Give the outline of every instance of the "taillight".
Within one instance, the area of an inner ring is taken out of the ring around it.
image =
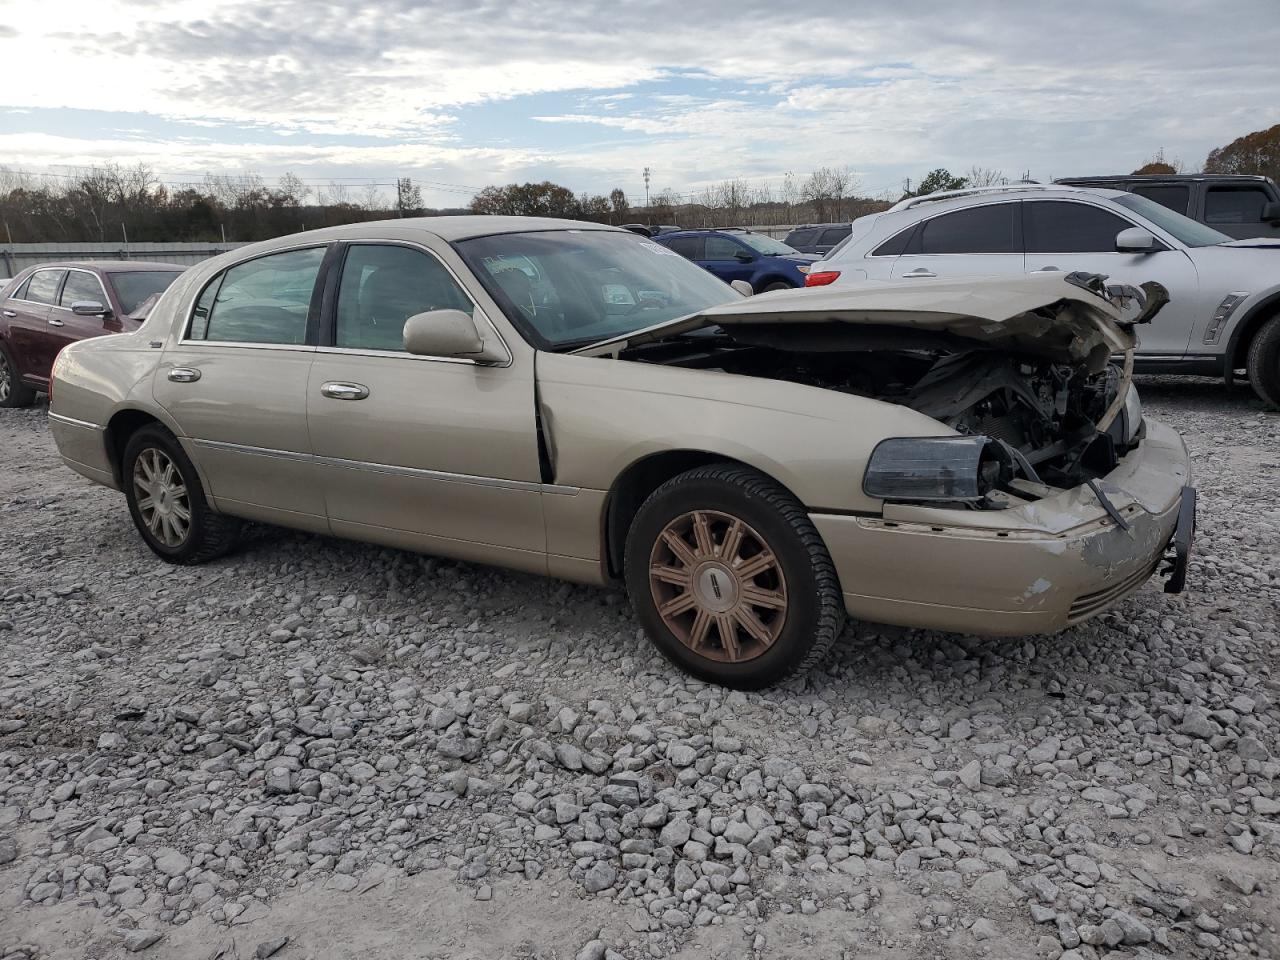
[[[840,276],[840,271],[823,271],[819,272],[811,272],[806,276],[805,283],[805,287],[812,287],[823,286],[831,284]]]

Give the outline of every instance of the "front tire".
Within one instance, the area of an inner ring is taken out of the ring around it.
[[[18,369],[6,347],[0,342],[0,408],[16,408],[29,406],[35,401],[36,391],[22,383]]]
[[[793,289],[792,285],[783,281],[775,281],[765,286],[761,292],[766,293],[781,290],[786,290]]]
[[[773,684],[822,660],[840,632],[844,619],[843,599],[832,560],[804,508],[788,491],[757,471],[732,463],[692,469],[664,483],[642,505],[627,535],[624,576],[637,616],[659,650],[678,666],[703,680],[739,689],[756,689]]]
[[[1251,385],[1258,396],[1273,407],[1280,408],[1280,314],[1266,321],[1253,337],[1248,350],[1246,364]]]
[[[122,480],[131,516],[144,541],[158,556],[171,563],[187,565],[202,563],[227,553],[235,545],[241,526],[238,520],[214,512],[208,505],[197,472],[175,437],[161,426],[145,426],[134,432],[126,445],[122,466]]]

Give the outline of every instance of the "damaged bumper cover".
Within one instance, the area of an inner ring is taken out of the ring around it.
[[[1183,441],[1174,430],[1148,418],[1146,439],[1102,479],[1111,508],[1124,519],[1119,524],[1090,487],[1083,485],[1042,500],[1006,510],[970,511],[886,503],[882,517],[811,514],[835,562],[849,613],[859,619],[909,626],[994,635],[1025,635],[1057,632],[1109,609],[1140,588],[1170,552],[1170,590],[1181,590],[1194,529],[1195,492],[1189,487],[1190,463]]]

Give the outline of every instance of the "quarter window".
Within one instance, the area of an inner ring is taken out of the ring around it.
[[[906,250],[909,242],[918,229],[916,224],[900,232],[873,250],[871,256],[890,256],[894,257],[902,255]]]
[[[1261,221],[1262,207],[1269,199],[1265,191],[1258,187],[1209,187],[1205,202],[1205,221],[1211,223],[1255,223]]]
[[[1117,234],[1133,225],[1127,221],[1095,206],[1072,202],[1037,201],[1024,203],[1024,226],[1027,253],[1115,253]]]
[[[27,285],[24,299],[43,304],[54,304],[58,286],[65,271],[59,270],[42,270],[35,273]]]
[[[1138,195],[1146,197],[1177,213],[1185,215],[1188,209],[1189,201],[1189,190],[1186,186],[1176,185],[1152,185],[1148,186],[1135,187],[1132,192]]]
[[[104,307],[108,306],[105,294],[99,281],[95,275],[79,270],[73,270],[69,272],[60,297],[60,305],[69,309],[75,302],[82,302],[91,301],[101,303]]]
[[[994,204],[955,212],[937,217],[924,223],[920,241],[920,253],[928,255],[984,253],[1015,253],[1013,222],[1016,206],[1012,204]]]
[[[403,351],[403,328],[408,317],[433,310],[456,309],[471,313],[473,304],[444,266],[435,258],[413,248],[390,245],[355,244],[350,247],[343,267],[337,306],[335,345],[344,348]]]
[[[189,339],[228,342],[284,344],[301,344],[305,342],[308,316],[318,273],[325,253],[323,247],[267,255],[230,268],[203,290],[194,310]]]

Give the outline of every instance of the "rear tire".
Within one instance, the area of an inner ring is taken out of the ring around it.
[[[785,290],[794,289],[791,284],[781,281],[776,281],[765,286],[761,292],[764,293],[780,290]]]
[[[1255,334],[1248,349],[1246,364],[1251,385],[1258,396],[1273,407],[1280,408],[1280,314],[1267,320]]]
[[[17,367],[5,345],[0,342],[0,408],[18,408],[32,405],[36,397],[36,390],[22,383]]]
[[[740,689],[759,689],[822,661],[841,631],[845,614],[841,590],[830,556],[803,506],[778,483],[750,468],[728,463],[692,469],[664,483],[644,502],[628,532],[623,573],[636,614],[655,645],[673,663],[702,680]]]
[[[172,563],[186,565],[202,563],[223,555],[234,547],[241,529],[240,520],[214,512],[209,506],[196,471],[175,437],[166,429],[156,425],[142,427],[130,437],[124,451],[121,476],[131,516],[144,541],[161,558]]]

